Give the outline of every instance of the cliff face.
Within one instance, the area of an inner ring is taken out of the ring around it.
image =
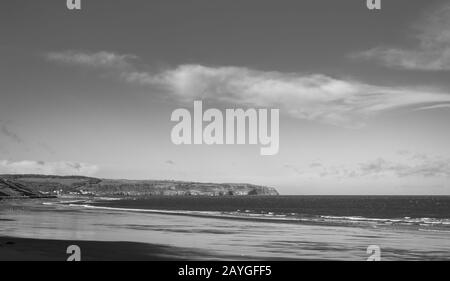
[[[45,195],[70,194],[78,194],[102,196],[139,196],[162,195],[197,195],[216,196],[265,195],[278,195],[278,193],[274,188],[249,184],[223,183],[219,184],[215,183],[207,183],[172,181],[148,180],[121,180],[101,179],[88,177],[72,176],[30,175],[0,175],[0,177],[10,182],[14,182],[34,192],[38,192]]]

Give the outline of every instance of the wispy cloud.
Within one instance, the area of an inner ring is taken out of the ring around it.
[[[324,123],[348,127],[360,127],[364,125],[367,118],[385,111],[403,107],[413,106],[417,107],[432,103],[437,104],[450,102],[450,95],[435,89],[428,88],[400,87],[393,87],[378,85],[373,85],[349,79],[341,79],[319,74],[288,73],[275,71],[261,71],[243,67],[225,66],[214,67],[190,64],[168,69],[153,73],[140,70],[123,56],[105,52],[84,55],[79,53],[73,57],[61,59],[70,63],[82,64],[87,66],[108,65],[116,70],[120,68],[119,77],[130,83],[135,83],[155,89],[181,102],[191,102],[196,99],[205,99],[216,103],[238,104],[242,106],[280,108],[282,112],[295,118],[318,121]],[[127,67],[116,68],[117,63],[103,62],[116,60],[125,62]],[[98,59],[106,56],[109,59]],[[91,57],[94,62],[88,62]],[[56,53],[52,56],[60,57]]]
[[[426,110],[443,109],[450,109],[450,104],[439,104],[435,105],[427,106],[417,108],[416,110]]]
[[[380,158],[373,161],[366,163],[360,165],[360,169],[358,173],[359,176],[374,175],[380,175],[393,174],[399,177],[415,176],[428,177],[450,177],[450,159],[432,158],[422,159],[422,161],[416,161],[416,163],[400,163],[386,160],[382,158]]]
[[[16,143],[21,144],[24,142],[22,138],[16,133],[14,132],[10,129],[4,124],[1,124],[0,127],[0,131],[2,134],[3,135],[7,137],[11,140]]]
[[[168,160],[164,162],[166,163],[164,164],[172,165],[176,165],[176,163],[172,160]]]
[[[16,162],[5,160],[0,160],[0,173],[9,174],[41,174],[64,175],[92,175],[96,173],[99,169],[97,165],[95,165],[84,163],[63,161],[59,162],[32,161],[30,160],[16,161]]]
[[[450,178],[450,158],[410,152],[406,151],[399,154],[402,158],[394,160],[389,160],[381,157],[361,163],[336,165],[327,165],[323,164],[315,166],[310,166],[305,170],[308,175],[315,175],[321,177],[335,177],[343,179],[354,178],[359,178],[376,177],[380,178],[393,176],[401,178],[406,177],[441,178]]]
[[[132,61],[138,57],[128,54],[118,54],[111,52],[104,51],[96,52],[82,52],[70,50],[61,52],[52,52],[45,54],[46,58],[51,61],[69,64],[102,68],[109,68],[126,69],[132,67]]]
[[[19,134],[17,129],[13,122],[9,121],[4,121],[0,120],[0,143],[5,144],[5,146],[2,150],[1,148],[0,151],[8,153],[8,145],[11,144],[20,145],[21,149],[28,152],[32,150],[37,149],[43,150],[50,154],[55,154],[55,152],[46,142],[42,141],[37,141],[35,142]]]
[[[378,47],[353,55],[357,58],[376,60],[389,67],[403,69],[429,71],[446,71],[450,70],[450,3],[445,3],[426,15],[423,20],[414,26],[418,43],[418,45],[412,48]]]

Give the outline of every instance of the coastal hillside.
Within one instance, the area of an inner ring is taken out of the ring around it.
[[[26,186],[15,181],[5,178],[0,177],[0,198],[38,198],[49,197],[49,196],[40,192],[36,190],[30,189]]]
[[[102,179],[90,177],[75,176],[35,175],[26,175],[0,175],[0,182],[7,182],[21,187],[36,195],[63,195],[61,194],[104,196],[140,196],[163,195],[194,195],[217,196],[264,195],[279,195],[275,188],[242,183],[207,183],[176,181],[162,180],[130,180]]]

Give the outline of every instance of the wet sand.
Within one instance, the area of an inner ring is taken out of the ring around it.
[[[47,239],[36,239],[8,237],[0,237],[0,261],[66,261],[70,254],[66,253],[67,247],[71,245],[76,245],[80,247],[81,251],[81,261],[108,261],[119,260],[124,261],[163,260],[180,260],[180,250],[169,246],[157,245],[143,243],[129,242],[88,241],[51,240]]]

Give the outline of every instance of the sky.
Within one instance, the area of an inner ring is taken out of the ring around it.
[[[273,186],[282,194],[343,194],[450,195],[450,135],[448,123],[450,115],[450,2],[443,0],[382,0],[382,10],[369,10],[363,0],[336,1],[326,0],[284,1],[249,0],[243,1],[207,0],[176,1],[82,0],[82,10],[68,10],[63,0],[34,1],[6,0],[0,11],[0,173],[33,173],[137,179],[167,179],[212,182],[243,182]],[[260,156],[258,145],[174,145],[170,137],[172,128],[171,113],[178,108],[193,109],[193,100],[203,100],[203,108],[278,108],[280,112],[280,146],[278,155]]]

